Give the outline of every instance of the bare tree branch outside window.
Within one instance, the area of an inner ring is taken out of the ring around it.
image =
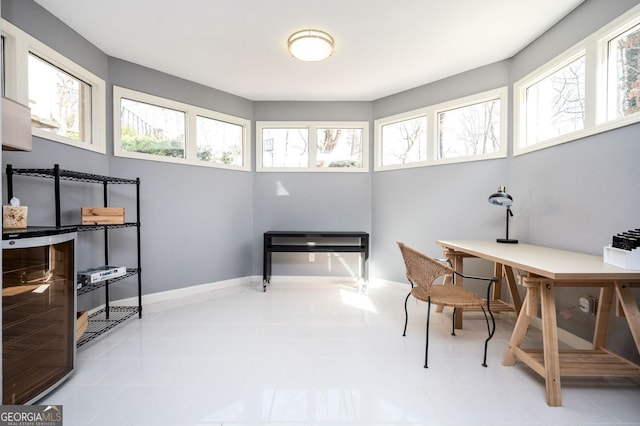
[[[585,57],[581,56],[558,70],[532,85],[526,89],[526,144],[530,145],[583,129],[585,118]]]
[[[391,124],[386,125],[382,127],[382,165],[404,164],[426,160],[426,117],[423,116]]]
[[[640,24],[614,39],[609,44],[610,54],[615,62],[615,72],[617,81],[616,108],[616,117],[621,117],[640,112]]]
[[[500,151],[500,99],[496,99],[489,101],[475,104],[438,113],[438,159],[485,155]]]
[[[362,128],[319,128],[317,131],[317,150],[316,167],[354,167],[358,168],[362,167],[363,161]]]

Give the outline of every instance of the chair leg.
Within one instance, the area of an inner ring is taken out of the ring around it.
[[[452,330],[451,335],[453,336],[457,335],[455,333],[455,321],[457,310],[457,308],[453,308],[452,321]]]
[[[407,302],[411,294],[411,292],[408,292],[410,293],[406,296],[404,305],[405,315],[405,321],[403,333],[403,336],[406,336],[406,332],[408,320]]]
[[[487,323],[488,337],[485,341],[484,348],[483,367],[487,367],[486,358],[487,360],[487,354],[488,344],[489,340],[493,337],[496,328],[495,319],[493,313],[488,306],[488,311],[492,322],[492,326],[490,328],[489,322],[489,318],[487,317],[487,313],[483,307],[481,307],[485,317]]]
[[[426,331],[426,335],[425,356],[425,361],[424,368],[428,368],[428,357],[429,335],[429,330],[430,316],[430,312],[431,304],[430,297],[428,297],[427,306],[427,314]]]

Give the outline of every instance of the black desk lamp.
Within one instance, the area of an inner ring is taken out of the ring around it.
[[[518,240],[509,238],[509,217],[514,215],[513,214],[510,208],[513,203],[513,197],[506,192],[506,187],[502,185],[498,187],[497,192],[489,196],[488,201],[492,204],[506,207],[506,236],[504,239],[500,238],[495,241],[502,243],[512,243],[510,244],[518,243]]]

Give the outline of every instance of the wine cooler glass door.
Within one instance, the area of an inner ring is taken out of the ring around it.
[[[58,385],[73,372],[75,355],[75,261],[75,232],[51,236],[3,240],[2,321],[2,351],[3,405],[20,405],[36,401]]]

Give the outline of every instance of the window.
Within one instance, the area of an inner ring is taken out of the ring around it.
[[[301,123],[256,122],[257,136],[257,171],[325,171],[360,172],[368,170],[368,122],[350,122],[328,123],[323,122]]]
[[[349,168],[363,168],[363,128],[317,128],[317,142],[316,167],[321,168],[332,168],[336,167]]]
[[[375,170],[383,170],[424,166],[454,162],[473,161],[506,156],[506,145],[503,141],[507,126],[506,107],[507,88],[504,87],[444,103],[423,108],[403,114],[381,119],[375,121],[376,143]]]
[[[125,151],[179,158],[185,158],[186,113],[172,109],[130,99],[122,98],[120,111],[121,131],[121,149]]]
[[[2,21],[2,52],[3,94],[31,108],[32,135],[105,154],[105,82],[97,76],[5,21]]]
[[[309,167],[309,150],[308,148],[309,132],[307,128],[267,128],[262,130],[262,161],[261,166],[265,168],[305,168]]]
[[[427,122],[426,115],[381,125],[382,138],[381,143],[381,164],[384,166],[390,166],[424,162],[427,158]]]
[[[514,153],[517,155],[571,141],[640,121],[640,6],[637,6],[551,61],[514,84]]]
[[[459,158],[481,156],[501,152],[501,100],[498,98],[487,101],[473,104],[440,112],[437,114],[438,132],[437,159]]]
[[[242,170],[250,170],[247,142],[250,138],[250,121],[163,98],[114,86],[114,117],[120,117],[114,120],[114,152],[116,156]]]
[[[582,55],[576,59],[554,71],[537,82],[527,87],[525,93],[526,101],[526,146],[583,129],[585,122],[585,56]]]
[[[244,160],[243,153],[244,140],[243,142],[244,130],[243,126],[236,124],[201,116],[197,116],[197,160],[209,162],[213,164],[222,164],[242,167]]]
[[[607,43],[608,47],[608,55],[610,91],[610,118],[614,118],[625,117],[640,112],[640,24],[633,27],[622,34],[612,39]]]
[[[91,141],[91,86],[60,68],[29,52],[28,61],[28,86],[32,125],[37,128],[76,141]]]

